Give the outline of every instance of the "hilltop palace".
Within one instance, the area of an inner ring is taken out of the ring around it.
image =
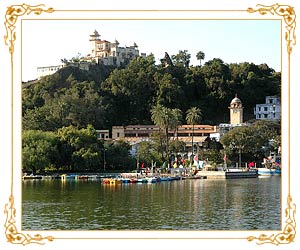
[[[113,43],[106,40],[101,40],[99,34],[96,29],[93,34],[91,34],[89,39],[90,43],[91,53],[86,56],[81,58],[77,66],[83,69],[88,70],[90,63],[96,63],[100,64],[116,66],[120,66],[128,64],[131,59],[141,56],[146,57],[146,53],[139,53],[138,47],[136,43],[131,46],[120,47],[118,42],[116,39]],[[37,78],[39,79],[43,76],[50,75],[54,73],[60,69],[66,66],[66,64],[62,64],[62,65],[42,67],[37,67]]]

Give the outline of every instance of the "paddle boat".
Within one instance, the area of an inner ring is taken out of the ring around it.
[[[102,180],[103,185],[104,184],[108,184],[112,185],[116,184],[116,179],[110,178],[106,178]]]

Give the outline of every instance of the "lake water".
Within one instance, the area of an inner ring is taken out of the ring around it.
[[[22,186],[22,230],[143,230],[281,230],[281,177],[273,177],[267,178],[260,178],[217,180],[198,179],[194,180],[185,180],[147,184],[130,184],[108,185],[102,184],[100,180],[69,180],[65,181],[57,180],[24,180]]]

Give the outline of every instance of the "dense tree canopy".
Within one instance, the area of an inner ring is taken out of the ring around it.
[[[175,155],[184,146],[178,142],[169,140],[168,133],[170,129],[174,130],[185,121],[193,125],[189,116],[192,107],[197,107],[201,112],[201,123],[215,125],[229,122],[229,113],[228,106],[235,94],[241,99],[244,107],[244,121],[254,119],[253,110],[256,104],[265,102],[265,97],[269,95],[280,95],[281,77],[280,72],[276,72],[266,64],[256,65],[248,62],[228,64],[218,57],[201,64],[205,56],[204,52],[200,51],[196,56],[201,65],[194,66],[190,65],[191,54],[186,50],[180,50],[177,54],[167,58],[173,63],[156,64],[154,55],[132,59],[127,65],[118,68],[101,64],[92,63],[87,71],[80,69],[80,63],[72,62],[54,74],[33,82],[24,83],[22,91],[23,159],[24,170],[35,171],[42,168],[51,168],[72,170],[97,169],[105,164],[112,169],[127,166],[134,166],[136,160],[129,155],[129,146],[122,142],[116,144],[104,145],[95,139],[95,129],[111,129],[114,125],[149,124],[157,124],[162,130],[153,139],[153,144],[142,145],[141,150],[150,152],[142,157],[148,163],[151,156],[158,162],[165,162],[171,155]],[[250,135],[247,142],[243,143],[243,154],[252,154],[257,158],[262,156],[259,148],[276,147],[280,144],[280,132],[274,136],[270,136],[267,126],[259,122],[252,127],[242,128],[244,136]],[[214,152],[202,152],[203,156],[214,158],[218,162],[222,158],[217,148]],[[235,148],[238,144],[238,134],[236,130],[227,135],[232,137],[231,144],[224,139],[223,143],[228,150],[232,145],[233,138],[237,135]],[[262,131],[254,141],[250,136],[254,129]],[[272,139],[271,143],[264,145],[266,134]],[[106,154],[108,160],[103,162]],[[251,142],[251,149],[247,147]]]
[[[46,168],[50,168],[56,165],[57,160],[56,158],[58,151],[57,145],[58,141],[54,133],[52,132],[46,132],[38,130],[29,130],[23,132],[22,139],[22,153],[23,171],[28,172],[37,173],[41,172]]]
[[[245,160],[254,161],[258,161],[267,156],[273,151],[277,152],[280,145],[280,125],[278,122],[268,121],[257,121],[248,126],[237,127],[228,132],[221,138],[221,142],[231,159],[236,159],[237,155],[240,154],[244,156]]]
[[[135,167],[134,160],[129,154],[130,146],[127,142],[118,142],[109,144],[105,144],[101,141],[97,140],[96,132],[93,126],[89,125],[85,128],[79,128],[71,125],[67,127],[63,127],[53,132],[37,130],[24,130],[22,136],[22,145],[23,157],[22,161],[23,165],[22,168],[24,172],[35,173],[55,172],[59,171],[70,172],[100,172],[104,170],[104,159],[106,166],[106,171],[115,170],[130,169]]]
[[[145,58],[139,57],[130,61],[126,67],[118,68],[95,64],[90,66],[90,70],[86,71],[73,66],[68,66],[60,70],[53,75],[44,77],[32,84],[24,84],[23,91],[23,129],[55,130],[63,126],[72,125],[82,127],[92,124],[96,129],[104,128],[109,129],[114,125],[145,124],[152,123],[150,110],[157,104],[173,109],[179,109],[184,115],[189,108],[195,106],[201,108],[204,118],[203,123],[210,124],[216,124],[229,121],[228,105],[237,92],[243,103],[245,120],[254,119],[253,109],[257,103],[263,103],[266,95],[280,95],[280,73],[275,71],[266,64],[256,65],[252,63],[228,64],[218,58],[208,61],[202,66],[189,66],[190,55],[187,50],[180,50],[177,55],[172,55],[173,65],[165,67],[161,64],[156,65],[154,55],[150,55]]]

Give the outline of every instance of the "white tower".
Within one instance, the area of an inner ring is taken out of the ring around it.
[[[98,50],[97,46],[97,42],[100,41],[101,41],[99,33],[98,33],[96,29],[92,35],[90,35],[90,40],[89,40],[91,44],[91,56],[92,58],[96,58],[97,56],[97,50]]]

